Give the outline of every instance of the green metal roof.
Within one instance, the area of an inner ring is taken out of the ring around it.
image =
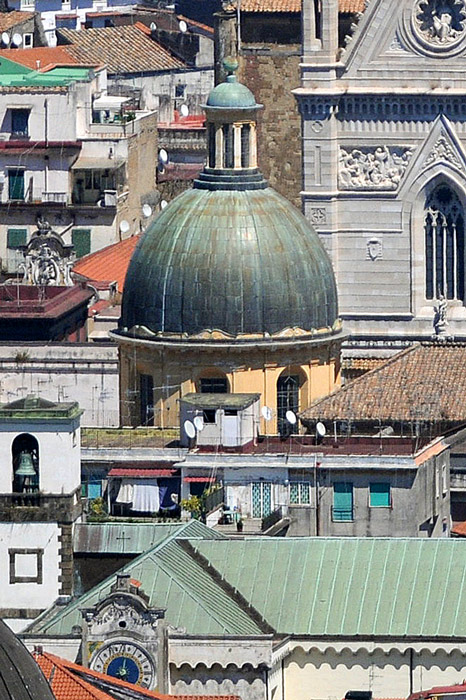
[[[246,408],[259,399],[261,395],[257,393],[240,393],[236,394],[230,393],[187,393],[180,401],[201,409],[207,409],[211,408],[220,409],[220,408],[241,410]]]
[[[196,558],[192,556],[180,546],[176,538],[189,537],[199,534],[204,537],[223,539],[222,535],[195,521],[190,521],[162,542],[121,569],[140,581],[142,590],[149,598],[150,606],[166,609],[166,618],[170,625],[185,628],[189,634],[231,634],[235,635],[262,634],[261,628],[241,606]],[[26,633],[53,635],[70,634],[74,625],[82,625],[81,609],[91,607],[109,594],[117,575],[113,575],[69,605],[46,612],[30,625]]]
[[[165,608],[167,623],[186,629],[188,634],[226,634],[237,635],[262,634],[273,627],[280,635],[313,636],[378,637],[462,638],[466,637],[466,541],[460,539],[386,538],[269,538],[261,537],[238,540],[217,539],[214,532],[206,529],[208,538],[185,540],[173,535],[123,569],[140,581],[153,606]],[[74,624],[81,624],[80,608],[89,607],[108,594],[116,576],[112,576],[75,602],[34,622],[27,631],[50,635],[70,633]]]
[[[262,538],[214,543],[203,541],[192,544],[226,580],[243,595],[258,612],[279,632],[297,635],[330,636],[377,636],[464,637],[466,633],[466,542],[452,539],[394,538]]]
[[[53,69],[45,73],[38,72],[1,56],[0,61],[0,86],[4,87],[35,86],[65,86],[74,81],[81,80],[89,80],[92,69],[79,67],[62,67]]]
[[[73,547],[75,554],[98,553],[109,555],[122,554],[140,554],[147,551],[172,535],[187,537],[205,537],[207,527],[197,520],[192,520],[187,523],[182,524],[178,522],[168,523],[139,523],[121,522],[76,524],[74,531]]]

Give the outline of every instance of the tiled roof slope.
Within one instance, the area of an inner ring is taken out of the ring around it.
[[[406,421],[421,420],[451,422],[466,422],[466,403],[464,399],[466,392],[466,343],[450,343],[444,344],[425,343],[415,345],[391,358],[375,369],[350,382],[329,396],[315,402],[300,415],[302,422],[332,420],[369,421],[373,420],[392,421]]]
[[[451,528],[451,533],[456,536],[459,537],[466,537],[466,521],[461,522],[457,523]]]
[[[241,0],[241,11],[248,13],[297,13],[301,12],[302,4],[301,0]],[[339,13],[360,13],[364,12],[365,6],[365,0],[339,0]],[[231,7],[236,7],[236,3],[232,2]]]
[[[108,74],[158,71],[185,67],[184,63],[153,39],[149,37],[140,26],[138,22],[133,25],[80,30],[80,31],[62,28],[56,31],[60,46],[66,44],[66,51],[80,62],[87,62],[107,65]]]
[[[33,18],[35,14],[34,12],[30,12],[15,10],[9,12],[0,12],[0,33],[8,30],[15,26],[16,26]]]
[[[6,49],[0,50],[0,55],[29,68],[42,71],[58,65],[79,65],[79,61],[68,53],[65,47],[34,47],[36,48],[18,49]],[[39,60],[40,65],[36,64]]]
[[[141,236],[137,235],[106,247],[100,250],[85,256],[78,260],[73,267],[73,271],[89,280],[101,282],[112,282],[116,280],[119,292],[123,292],[125,278],[128,266],[135,248]]]
[[[461,539],[385,538],[278,538],[256,537],[242,540],[212,539],[177,540],[170,538],[123,569],[142,582],[142,589],[158,607],[166,608],[166,620],[172,626],[185,628],[188,635],[260,635],[274,629],[279,635],[313,636],[416,637],[432,640],[436,638],[463,638],[466,634],[466,542]],[[80,618],[80,609],[94,604],[108,593],[115,576],[105,582],[66,607],[49,619],[36,622],[26,631],[45,635],[68,634]]]
[[[48,653],[33,653],[34,657],[48,681],[57,700],[114,700],[113,692],[126,692],[136,699],[159,700],[239,700],[238,696],[228,695],[222,696],[166,695],[140,687],[95,671]],[[97,687],[100,681],[109,689],[110,694]]]

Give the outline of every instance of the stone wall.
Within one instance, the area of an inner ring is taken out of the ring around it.
[[[265,105],[258,117],[258,154],[259,166],[272,187],[301,209],[302,169],[301,120],[295,98],[291,91],[299,86],[300,78],[299,74],[300,46],[271,44],[270,46],[261,44],[260,48],[243,43],[240,58],[239,80],[245,83],[254,94],[257,102]]]

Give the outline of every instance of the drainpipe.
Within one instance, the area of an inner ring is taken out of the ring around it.
[[[414,650],[415,649],[411,648],[407,651],[409,651],[409,691],[410,695],[414,692],[413,687],[414,665]]]

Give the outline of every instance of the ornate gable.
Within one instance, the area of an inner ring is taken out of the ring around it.
[[[437,0],[404,0],[394,3],[389,0],[372,0],[353,36],[349,40],[341,60],[345,66],[340,79],[370,80],[375,78],[383,82],[395,82],[402,89],[422,86],[428,88],[444,86],[460,88],[462,78],[459,72],[464,70],[466,59],[466,0],[446,0],[440,4]],[[407,83],[402,82],[405,75]]]

